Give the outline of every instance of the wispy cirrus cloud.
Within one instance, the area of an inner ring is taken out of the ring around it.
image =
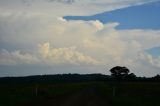
[[[110,11],[114,10],[131,6],[138,5],[145,3],[154,2],[159,0],[118,0],[120,1],[114,0],[13,0],[15,1],[9,0],[1,1],[0,2],[0,10],[4,10],[21,11],[27,12],[28,11],[37,11],[47,13],[51,15],[51,14],[57,16],[76,15],[89,15],[98,13],[106,11]]]

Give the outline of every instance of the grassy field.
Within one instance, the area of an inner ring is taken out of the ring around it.
[[[5,84],[1,84],[0,87],[0,106],[12,106],[39,105],[48,105],[52,102],[54,102],[55,106],[56,106],[78,92],[85,93],[89,91],[87,90],[85,91],[85,89],[90,89],[92,88],[96,89],[96,93],[97,92],[106,99],[107,103],[112,106],[160,106],[160,100],[159,102],[160,92],[160,83],[139,82],[127,82],[116,84],[109,82],[77,82],[72,83],[33,83]],[[113,87],[115,87],[115,95],[114,98],[112,94],[113,90]],[[84,90],[84,92],[80,91]],[[86,94],[83,95],[86,96]]]
[[[100,86],[101,88],[101,92],[102,90],[104,95],[108,96],[108,97],[112,104],[112,106],[160,106],[160,100],[159,102],[160,92],[160,83],[138,82],[126,82],[114,85],[116,84],[108,84],[111,85],[107,87],[107,85]],[[113,85],[115,88],[115,95],[113,98]]]

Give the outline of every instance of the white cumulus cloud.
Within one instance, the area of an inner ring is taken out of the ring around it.
[[[36,57],[31,54],[23,52],[17,51],[10,52],[6,50],[2,49],[4,50],[1,50],[0,55],[0,65],[7,65],[5,66],[12,65],[16,65],[29,64],[33,64],[38,62],[39,61]]]
[[[49,64],[54,64],[52,63],[59,64],[64,64],[62,63],[71,64],[78,64],[76,65],[80,64],[78,65],[83,64],[91,64],[96,65],[100,63],[95,59],[92,58],[92,57],[85,55],[84,54],[77,51],[76,48],[77,47],[61,48],[51,48],[49,43],[45,43],[41,45],[39,45],[39,50],[41,54],[45,60],[46,61],[51,63]]]

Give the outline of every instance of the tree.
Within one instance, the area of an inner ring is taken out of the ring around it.
[[[117,83],[114,83],[113,87],[113,91],[112,94],[114,98],[116,94],[116,86],[117,86],[120,84],[118,83],[121,79],[126,77],[127,75],[128,77],[129,69],[128,68],[120,66],[115,66],[117,67],[113,67],[110,71],[112,76],[115,77],[118,82]]]
[[[128,73],[127,80],[135,80],[136,79],[136,75],[134,73],[130,73],[129,75]]]
[[[129,72],[130,72],[128,68],[120,66],[115,66],[117,67],[113,67],[110,71],[112,76],[116,77],[117,78],[121,78],[127,76]]]
[[[152,78],[152,79],[156,81],[159,81],[160,79],[160,75],[159,74],[155,76]]]

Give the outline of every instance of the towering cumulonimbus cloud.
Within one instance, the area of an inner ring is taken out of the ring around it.
[[[96,13],[100,11],[110,11],[114,9],[120,8],[146,2],[142,0],[137,0],[130,2],[129,1],[120,0],[117,4],[115,0],[100,0],[102,1],[94,0],[96,1],[87,0],[85,3],[85,0],[81,1],[76,0],[72,3],[68,5],[62,3],[58,3],[55,1],[51,2],[47,2],[43,0],[34,0],[32,5],[28,6],[19,0],[14,2],[7,0],[5,1],[0,1],[0,74],[2,69],[5,70],[4,66],[7,67],[6,70],[12,70],[13,67],[34,67],[33,70],[37,72],[42,66],[51,71],[48,71],[55,74],[61,69],[61,73],[65,73],[74,72],[71,68],[72,66],[76,70],[75,73],[81,73],[82,71],[88,73],[94,73],[96,72],[107,73],[105,67],[109,68],[108,69],[117,65],[122,65],[127,67],[132,70],[136,74],[141,75],[152,76],[159,73],[160,65],[159,66],[160,61],[159,57],[156,57],[145,51],[149,49],[160,46],[160,30],[148,29],[133,29],[119,30],[115,28],[121,23],[117,22],[109,22],[105,24],[99,21],[100,20],[90,21],[79,20],[69,21],[64,19],[63,16],[70,14],[76,15],[77,14],[81,15],[88,14]],[[112,7],[107,7],[107,4],[110,4]],[[6,71],[6,73],[10,74],[10,71]],[[102,3],[105,5],[101,7]],[[153,0],[148,0],[149,2]],[[56,69],[57,65],[59,67]],[[39,74],[45,74],[45,70],[44,73]],[[20,6],[17,4],[21,4]]]

